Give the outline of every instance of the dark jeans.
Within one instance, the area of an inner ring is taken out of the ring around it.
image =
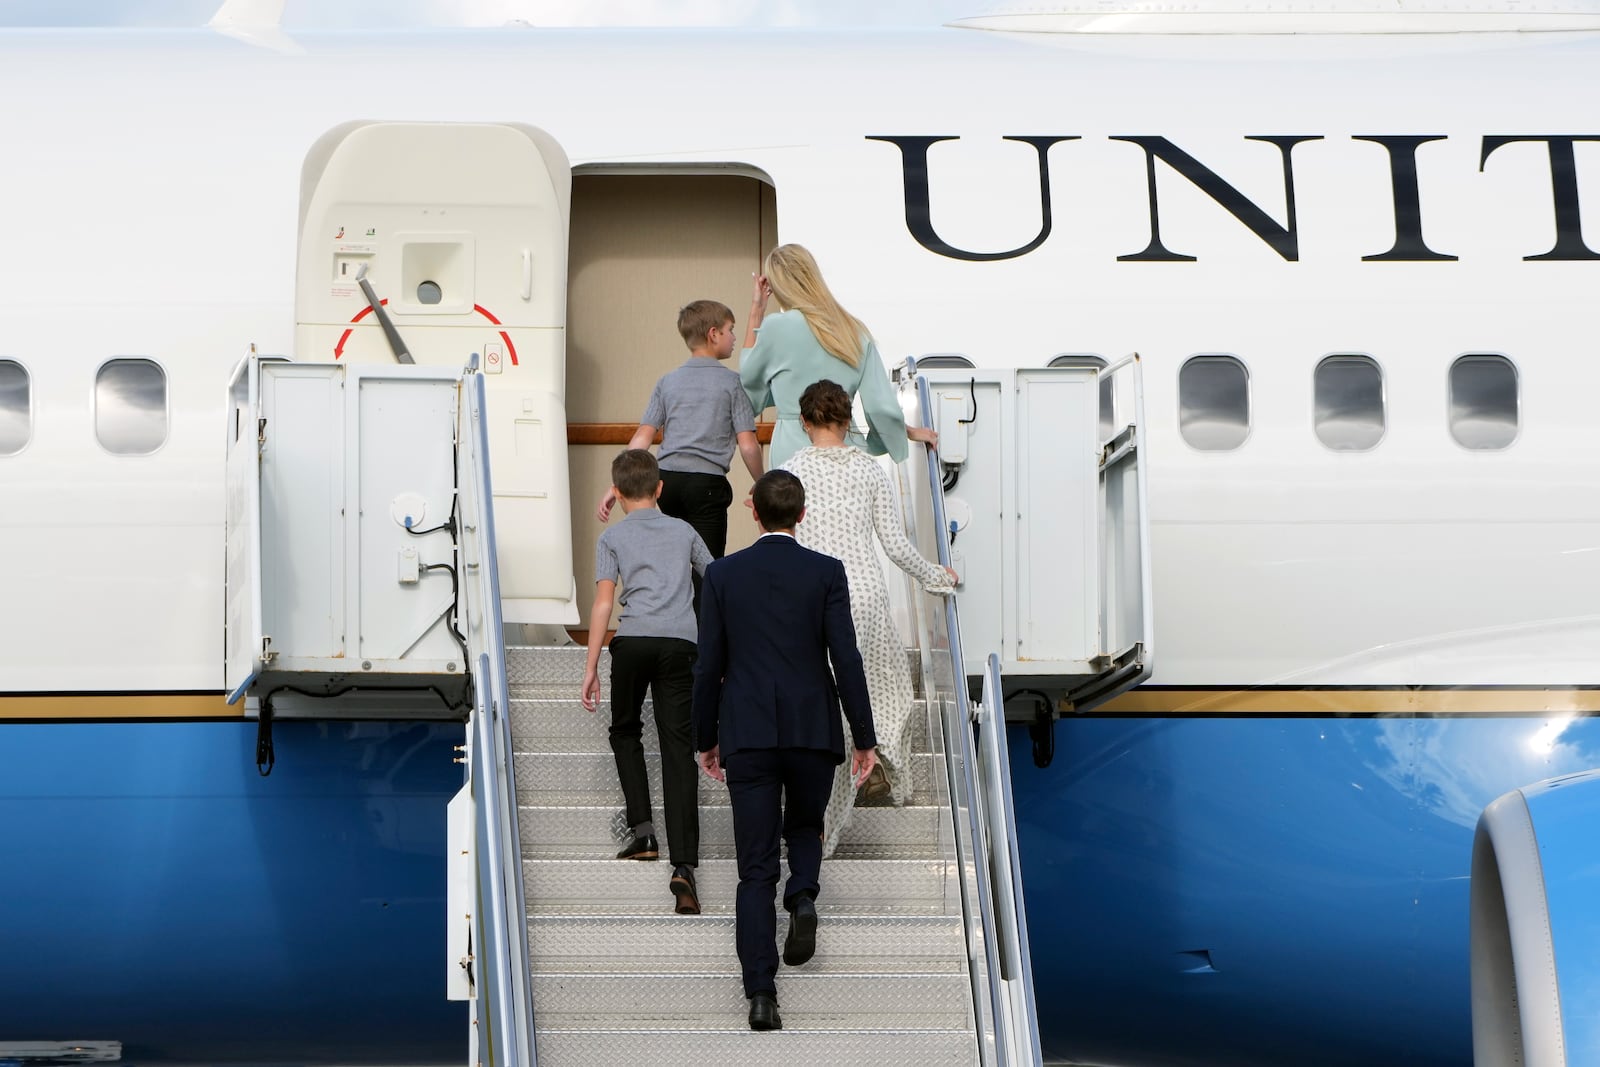
[[[687,522],[701,537],[714,559],[723,558],[726,547],[729,509],[733,496],[731,484],[725,476],[662,470],[663,489],[658,504],[663,513]],[[693,609],[698,619],[702,579],[698,573],[692,576],[693,592]]]
[[[819,888],[823,820],[838,760],[831,752],[809,749],[755,749],[736,752],[723,762],[732,810],[739,881],[736,894],[736,943],[747,998],[757,993],[774,993],[778,962],[774,897],[779,876],[780,835],[787,844],[790,875],[783,894],[784,906],[791,910],[797,896],[816,898]]]
[[[642,742],[642,707],[648,687],[652,692],[656,724],[660,742],[665,819],[671,863],[694,866],[698,864],[698,765],[693,751],[691,725],[692,670],[697,647],[687,640],[657,637],[616,637],[611,640],[611,725],[609,734],[630,827],[652,820],[652,808]]]

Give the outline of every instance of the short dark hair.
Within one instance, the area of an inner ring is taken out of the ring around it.
[[[611,466],[612,483],[623,498],[630,500],[638,500],[653,497],[655,490],[661,479],[657,459],[646,449],[628,449],[618,454]]]
[[[805,508],[805,491],[800,479],[789,471],[780,469],[769,471],[756,481],[752,490],[752,504],[762,528],[769,531],[795,528]]]
[[[711,330],[733,323],[736,319],[730,308],[723,303],[713,300],[696,300],[680,309],[678,320],[678,329],[686,345],[692,349],[705,343]]]
[[[813,426],[829,427],[850,424],[852,417],[852,403],[849,394],[836,382],[823,378],[807,387],[802,393],[799,400],[799,413],[804,421]]]

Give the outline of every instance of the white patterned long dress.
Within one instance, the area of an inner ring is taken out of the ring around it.
[[[910,796],[909,729],[913,698],[906,643],[893,617],[885,577],[872,542],[875,534],[889,559],[930,590],[953,590],[953,583],[942,566],[924,559],[909,541],[888,475],[876,460],[854,447],[810,447],[798,451],[782,466],[800,478],[806,493],[806,513],[795,534],[803,546],[839,558],[844,564],[849,584],[853,620],[863,658],[880,758],[892,777],[892,803],[901,807]],[[848,760],[837,770],[824,824],[824,856],[831,855],[854,810],[855,788],[851,785]]]

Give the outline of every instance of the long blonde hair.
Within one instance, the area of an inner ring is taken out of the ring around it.
[[[767,257],[763,269],[774,296],[782,308],[801,312],[818,343],[829,353],[852,367],[859,366],[862,349],[871,336],[865,325],[841,306],[830,291],[814,258],[808,250],[796,243],[777,246]]]

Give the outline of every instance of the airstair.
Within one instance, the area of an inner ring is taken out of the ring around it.
[[[666,864],[614,860],[619,794],[606,734],[607,708],[586,714],[577,699],[586,654],[579,648],[507,649],[519,835],[527,913],[536,1048],[540,1064],[685,1063],[707,1058],[742,1064],[1028,1064],[1040,1062],[1005,761],[1003,716],[983,713],[968,700],[953,602],[917,592],[906,595],[919,639],[911,654],[918,701],[913,719],[912,798],[904,808],[860,807],[823,871],[817,955],[805,967],[780,969],[777,994],[786,1029],[775,1033],[749,1032],[734,943],[735,860],[728,794],[722,785],[701,777],[701,916],[672,915]],[[897,473],[912,530],[938,531],[940,471],[920,452]],[[654,795],[659,797],[659,760],[648,702],[644,735]],[[998,712],[997,676],[986,697]],[[939,539],[929,534],[924,549],[934,554]],[[908,385],[907,403],[920,403]]]
[[[446,994],[471,1005],[465,1062],[498,1066],[690,1062],[1028,1065],[1040,1058],[1009,778],[1001,675],[1059,697],[1042,714],[1083,709],[1143,677],[1150,665],[1148,566],[1140,463],[1136,387],[1117,403],[1116,373],[1138,380],[1137,359],[1113,367],[902,374],[901,400],[909,415],[942,431],[941,456],[918,449],[895,470],[908,527],[924,554],[956,567],[966,579],[958,596],[939,599],[907,586],[897,603],[918,697],[910,805],[859,810],[837,854],[823,865],[817,957],[777,976],[784,1031],[749,1032],[733,942],[734,859],[726,789],[702,780],[701,916],[672,914],[667,864],[617,861],[611,827],[620,799],[606,736],[607,710],[586,714],[577,701],[583,652],[572,648],[506,648],[502,623],[575,624],[565,442],[565,286],[570,167],[558,143],[540,130],[511,124],[351,122],[331,130],[309,150],[302,172],[295,338],[304,363],[251,355],[229,382],[225,673],[229,697],[259,722],[258,765],[270,773],[275,718],[462,719],[464,785],[449,807]],[[958,609],[975,641],[964,651]]]
[[[823,864],[818,955],[805,967],[781,970],[777,983],[785,1030],[773,1034],[749,1032],[734,942],[735,863],[728,792],[722,784],[701,776],[700,916],[672,915],[667,863],[617,862],[610,829],[620,796],[606,735],[607,709],[588,715],[577,702],[585,655],[583,649],[509,649],[523,879],[527,902],[539,1064],[684,1063],[702,1057],[742,1064],[835,1063],[966,1064],[978,1061],[957,874],[940,850],[940,822],[948,817],[934,780],[938,766],[924,716],[918,718],[913,798],[908,807],[859,809],[834,857]],[[659,797],[659,754],[646,744],[654,796]],[[647,705],[646,737],[654,733]]]
[[[973,701],[955,601],[907,588],[903,601],[917,693],[910,804],[861,808],[823,872],[817,956],[803,967],[779,970],[782,1032],[749,1032],[734,943],[735,861],[727,789],[701,778],[701,916],[673,915],[667,865],[613,859],[620,797],[606,734],[607,708],[590,715],[578,703],[584,650],[504,646],[483,374],[435,367],[295,364],[252,356],[233,378],[229,451],[228,683],[269,735],[272,715],[465,717],[464,786],[449,808],[448,994],[473,1004],[467,1063],[497,1065],[724,1062],[743,1064],[1039,1064],[1040,1054],[1009,775],[999,655],[982,660],[982,700]],[[925,554],[950,561],[940,461],[920,450],[896,470],[907,524]],[[929,382],[907,377],[902,402],[931,418]],[[659,761],[647,703],[645,739],[654,795],[659,797]],[[327,574],[342,582],[331,619],[305,602],[327,597]],[[345,448],[343,479],[324,476]]]

